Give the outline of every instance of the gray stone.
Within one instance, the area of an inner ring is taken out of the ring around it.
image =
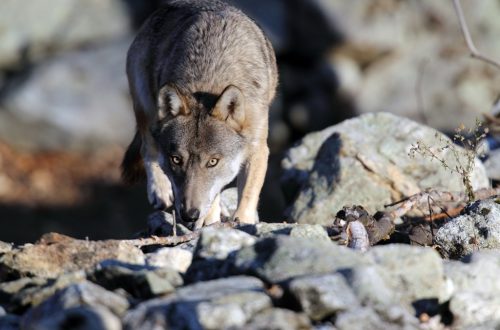
[[[47,284],[48,280],[44,278],[29,278],[25,277],[27,278],[22,278],[17,280],[0,283],[0,304],[6,305],[12,302],[16,294],[22,293],[25,289],[29,289],[38,288],[46,284]]]
[[[364,264],[369,264],[370,260],[363,255],[330,242],[310,240],[304,238],[290,237],[279,235],[272,238],[265,238],[260,240],[254,246],[244,248],[238,251],[230,262],[235,272],[244,274],[249,273],[255,274],[266,281],[272,283],[282,282],[299,276],[308,275],[316,275],[330,273],[340,269],[348,268]]]
[[[383,319],[372,309],[368,307],[363,307],[361,308],[353,309],[339,314],[336,319],[335,323],[335,327],[340,330],[363,330],[367,329],[374,330],[383,330],[392,329],[396,330],[405,329],[419,329],[418,322],[407,324],[400,324],[389,322]]]
[[[299,223],[330,225],[337,212],[345,205],[363,205],[370,214],[382,209],[384,205],[414,194],[428,188],[441,189],[448,191],[464,191],[460,176],[449,172],[438,162],[418,155],[412,159],[408,154],[411,147],[418,141],[434,147],[439,143],[439,138],[454,144],[445,136],[430,128],[407,119],[384,113],[363,115],[328,128],[322,131],[309,134],[299,144],[288,151],[282,163],[285,172],[283,178],[287,190],[293,195],[298,189],[299,193],[291,209],[291,217]],[[474,189],[489,187],[489,181],[480,160],[476,160],[476,165],[471,178]],[[457,162],[452,151],[448,148],[436,153],[443,157],[449,166],[454,168]]]
[[[20,317],[16,315],[10,314],[6,314],[8,315],[0,316],[0,329],[5,330],[16,330],[20,329]]]
[[[304,311],[312,320],[319,321],[338,312],[354,308],[360,308],[359,303],[343,276],[339,274],[326,274],[328,275],[311,276],[292,280],[289,287],[292,293],[300,303]]]
[[[293,312],[289,310],[277,308],[274,308],[260,313],[249,322],[244,328],[250,330],[265,330],[269,329],[278,330],[287,330],[291,329],[300,330],[304,330],[313,329],[310,321],[305,314]]]
[[[114,293],[107,291],[101,287],[89,282],[85,282],[72,285],[60,291],[39,305],[29,310],[22,318],[22,328],[29,328],[28,325],[37,324],[43,320],[49,318],[63,310],[78,307],[94,307],[99,306],[107,309],[114,314],[118,316],[123,316],[129,306],[129,304],[126,299]]]
[[[500,77],[493,66],[483,62],[471,60],[462,35],[457,28],[457,18],[452,6],[443,1],[423,0],[416,3],[405,1],[386,2],[325,0],[335,13],[335,23],[345,34],[345,47],[339,48],[332,60],[337,73],[341,92],[350,96],[360,113],[387,111],[405,117],[424,120],[443,131],[451,132],[463,123],[469,127],[473,127],[477,118],[482,118],[481,111],[488,111],[497,96]],[[496,1],[479,3],[466,1],[462,4],[474,42],[486,54],[500,54],[500,46],[496,42],[500,27],[497,16],[500,6]]]
[[[156,250],[154,253],[148,253],[146,256],[146,263],[151,266],[155,267],[164,268],[171,268],[181,273],[185,273],[191,264],[193,256],[193,252],[183,248],[179,247],[167,247]]]
[[[279,234],[284,235],[290,235],[291,231],[295,224],[285,223],[271,223],[261,222],[254,225],[245,225],[240,228],[239,229],[244,231],[252,235],[259,237],[272,237]]]
[[[121,330],[122,327],[120,319],[106,308],[98,306],[83,306],[81,307],[75,307],[57,311],[53,314],[47,315],[35,321],[27,321],[22,323],[23,329],[52,330],[74,329],[85,330]]]
[[[86,278],[84,271],[75,271],[77,272],[67,273],[62,275],[54,280],[48,280],[44,284],[41,279],[38,280],[40,284],[35,285],[36,282],[33,281],[15,294],[12,298],[11,304],[16,308],[23,308],[36,306],[38,305],[53,295],[58,291],[63,289],[71,285],[84,282]]]
[[[125,329],[151,329],[153,325],[164,328],[217,329],[241,326],[257,313],[272,306],[271,300],[264,292],[263,282],[255,278],[244,276],[236,276],[223,279],[198,283],[178,289],[175,293],[165,298],[151,300],[141,304],[127,313],[124,319]]]
[[[471,328],[474,326],[480,326],[482,323],[493,322],[500,325],[500,311],[498,307],[500,303],[499,299],[500,295],[500,283],[497,276],[500,272],[500,256],[498,251],[481,251],[473,254],[467,259],[467,263],[456,261],[449,261],[445,263],[445,273],[447,277],[451,282],[450,309],[454,316],[454,325],[463,328]]]
[[[126,242],[117,240],[95,241],[78,240],[67,236],[51,233],[43,236],[37,244],[27,244],[4,254],[0,256],[0,280],[7,278],[26,276],[24,275],[52,278],[54,278],[64,273],[76,271],[83,269],[90,270],[103,260],[114,259],[127,263],[136,264],[144,264],[144,256],[141,250],[134,246]]]
[[[500,249],[500,200],[497,196],[484,200],[475,202],[467,207],[464,214],[452,219],[440,228],[437,232],[435,238],[436,245],[439,245],[441,253],[447,257],[452,258],[460,258],[481,249]]]
[[[2,33],[0,37],[0,68],[4,68],[19,64],[24,61],[32,61],[58,50],[63,50],[90,43],[100,42],[114,38],[118,38],[128,34],[130,30],[130,21],[125,4],[117,0],[90,1],[83,5],[78,1],[55,0],[57,1],[40,0],[27,6],[21,6],[17,0],[5,0],[0,3],[0,29]]]
[[[144,299],[148,299],[160,295],[170,293],[183,284],[183,279],[177,271],[169,268],[158,268],[147,266],[130,265],[114,261],[105,261],[98,266],[95,271],[89,274],[89,279],[95,283],[100,285],[108,290],[123,289],[135,297]]]
[[[463,292],[456,292],[450,302],[449,307],[454,316],[454,320],[453,325],[457,328],[468,329],[472,326],[479,326],[484,323],[488,323],[488,325],[495,324],[495,326],[488,329],[497,329],[500,325],[500,297],[489,294],[477,293],[473,289]]]
[[[329,236],[325,229],[320,225],[306,225],[308,224],[301,225],[299,224],[294,226],[291,230],[290,235],[292,237],[299,237],[306,238],[314,240],[331,241]]]
[[[36,150],[55,149],[71,149],[86,150],[107,145],[127,145],[133,137],[134,121],[131,102],[128,96],[128,85],[124,72],[126,51],[131,41],[125,40],[97,48],[68,53],[52,59],[34,68],[28,80],[6,95],[0,106],[0,137],[14,146]]]
[[[211,259],[209,258],[218,259],[226,259],[229,254],[244,247],[251,246],[255,243],[256,238],[242,231],[228,228],[219,228],[207,227],[202,229],[195,255],[196,258]]]
[[[8,252],[12,250],[12,245],[13,244],[1,241],[0,242],[0,254],[2,254]]]
[[[158,211],[153,213],[148,217],[147,224],[147,229],[148,235],[165,236],[173,236],[173,218],[172,214],[162,211]],[[176,223],[176,231],[177,235],[184,235],[192,232],[189,229],[181,223]]]
[[[488,176],[490,179],[500,181],[500,149],[497,149],[489,153],[488,158],[484,163]]]
[[[391,289],[400,294],[402,302],[411,303],[419,300],[428,299],[436,299],[442,301],[446,295],[446,283],[444,277],[444,271],[442,261],[439,255],[435,250],[428,248],[396,244],[380,246],[372,248],[367,254],[381,267],[390,275],[388,285]]]

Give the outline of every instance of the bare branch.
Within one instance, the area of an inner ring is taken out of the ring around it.
[[[474,44],[469,31],[461,5],[460,0],[453,0],[454,7],[459,20],[460,26],[466,42],[468,48],[471,54],[471,57],[478,59],[494,66],[500,69],[500,62],[494,60],[484,55],[479,52]]]

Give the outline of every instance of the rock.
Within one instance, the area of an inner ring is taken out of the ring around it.
[[[295,237],[301,237],[313,239],[326,240],[330,241],[327,231],[322,226],[305,224],[287,223],[269,223],[261,222],[255,225],[244,225],[238,228],[238,229],[246,232],[254,236],[261,237],[272,237],[276,235],[283,235]]]
[[[165,268],[165,267],[174,269],[181,273],[185,273],[191,264],[193,256],[193,252],[179,247],[167,247],[156,250],[154,253],[148,253],[146,256],[146,263],[149,265],[154,267]]]
[[[389,288],[395,292],[400,294],[401,301],[409,304],[424,300],[434,299],[443,302],[446,295],[446,286],[442,261],[438,253],[434,249],[406,245],[394,244],[389,245],[373,247],[367,254],[390,275],[388,284]]]
[[[351,70],[360,75],[353,79],[348,75],[339,74],[339,82],[342,89],[348,88],[358,111],[362,113],[386,111],[405,117],[424,120],[442,130],[452,132],[463,123],[468,127],[473,127],[477,118],[481,117],[481,109],[490,109],[492,102],[497,97],[500,78],[494,67],[484,62],[470,59],[469,53],[459,29],[455,10],[446,2],[439,2],[428,0],[419,1],[417,7],[413,2],[383,1],[370,2],[333,0],[327,2],[335,14],[335,24],[344,34],[345,46],[338,48],[332,61],[336,70],[341,73],[354,66]],[[500,54],[500,48],[496,41],[500,28],[496,14],[500,9],[500,5],[495,1],[478,4],[464,2],[462,4],[469,28],[474,40],[484,54]]]
[[[115,259],[126,263],[139,264],[144,264],[144,257],[141,250],[126,242],[117,240],[93,241],[78,240],[67,236],[52,233],[44,235],[37,244],[27,244],[4,254],[0,256],[0,280],[11,278],[18,278],[21,276],[36,276],[41,277],[54,278],[66,272],[70,272],[82,269],[91,269],[100,262],[107,259]]]
[[[175,288],[183,284],[183,279],[177,271],[167,268],[156,268],[148,266],[133,265],[117,262],[113,260],[103,261],[89,276],[89,280],[109,290],[113,290],[121,288],[125,290],[136,298],[147,299],[160,295],[174,292]]]
[[[148,236],[152,235],[161,236],[173,236],[173,216],[169,213],[162,211],[158,211],[153,213],[148,217],[147,224],[147,232]],[[192,232],[189,229],[181,223],[176,223],[176,230],[177,235],[184,235]]]
[[[238,229],[246,232],[254,236],[261,237],[272,237],[279,234],[284,235],[290,235],[291,231],[295,224],[285,223],[272,223],[260,222],[254,225],[244,225],[238,228]]]
[[[86,278],[83,270],[70,273],[64,274],[54,280],[46,280],[46,283],[42,283],[35,285],[35,281],[32,282],[19,291],[12,297],[11,306],[14,310],[23,310],[29,307],[37,306],[38,305],[50,297],[58,291],[71,285],[84,282]],[[43,279],[37,279],[41,282]],[[27,278],[24,278],[19,281]]]
[[[0,316],[0,329],[5,330],[16,330],[20,329],[20,320],[19,316],[11,314],[6,314],[8,315]]]
[[[290,236],[293,237],[306,238],[315,240],[326,241],[331,241],[329,236],[325,229],[320,225],[296,225],[291,229]]]
[[[27,278],[22,278],[17,280],[0,283],[0,304],[7,305],[13,301],[16,294],[22,293],[25,289],[29,289],[38,288],[46,284],[47,284],[48,280],[43,278],[29,278],[25,277]]]
[[[289,310],[278,308],[273,308],[257,315],[257,316],[252,319],[252,321],[245,325],[245,329],[252,330],[263,330],[267,329],[284,330],[292,329],[301,330],[312,329],[311,323],[306,315],[298,313],[293,312]]]
[[[435,238],[435,242],[440,248],[441,253],[447,257],[457,259],[470,254],[481,249],[500,249],[500,197],[493,197],[488,199],[475,202],[467,206],[464,214],[452,219],[437,230]]]
[[[28,328],[50,318],[58,313],[67,309],[78,307],[94,307],[99,306],[108,310],[118,316],[122,316],[128,308],[129,304],[126,299],[114,293],[107,291],[101,287],[89,282],[80,283],[72,285],[60,291],[36,307],[29,310],[21,319],[21,328]]]
[[[488,176],[490,179],[500,181],[500,149],[496,149],[496,150],[490,152],[488,156],[490,156],[488,158],[484,163]]]
[[[465,329],[469,329],[474,326],[480,326],[487,322],[488,326],[482,329],[497,329],[500,325],[500,297],[489,295],[485,296],[484,294],[474,292],[471,290],[464,292],[458,292],[455,294],[450,302],[449,307],[454,316],[454,321],[453,325],[457,328]]]
[[[343,330],[358,330],[370,329],[377,330],[385,330],[389,329],[393,330],[406,329],[420,329],[417,321],[413,324],[394,324],[384,320],[372,309],[368,307],[360,307],[362,308],[353,309],[339,314],[336,319],[335,324],[336,329]]]
[[[241,274],[254,274],[266,281],[270,283],[278,283],[289,280],[295,277],[306,275],[316,275],[330,273],[340,269],[343,269],[370,263],[369,259],[362,255],[353,251],[330,242],[322,241],[315,241],[302,238],[292,237],[288,237],[279,235],[272,238],[265,238],[258,241],[254,246],[244,248],[236,252],[233,259],[229,261],[232,271]]]
[[[450,281],[452,290],[449,305],[450,310],[453,315],[454,321],[453,325],[459,328],[473,328],[473,326],[479,326],[483,323],[492,322],[498,326],[500,323],[499,299],[500,295],[500,284],[497,279],[497,275],[500,271],[500,257],[497,251],[485,251],[487,250],[474,253],[463,262],[455,261],[449,261],[445,263],[445,274]]]
[[[127,145],[133,137],[134,121],[131,102],[128,96],[128,85],[124,72],[126,51],[131,41],[125,40],[97,48],[68,53],[52,59],[34,68],[28,79],[6,95],[0,105],[0,138],[14,146],[35,150],[58,149],[69,149],[86,150],[109,145]]]
[[[125,5],[118,0],[90,1],[83,6],[77,1],[71,1],[59,0],[55,1],[45,0],[38,1],[28,6],[21,6],[16,0],[5,0],[0,3],[0,29],[3,33],[0,37],[0,68],[6,68],[26,62],[30,62],[55,51],[72,48],[86,44],[100,42],[114,38],[120,38],[130,33],[130,20]],[[43,22],[38,19],[44,17]],[[22,21],[18,17],[23,17]]]
[[[202,229],[202,230],[195,253],[195,258],[208,259],[217,259],[221,260],[226,259],[229,254],[244,247],[251,246],[255,243],[256,238],[244,232],[235,229],[206,227]]]
[[[220,329],[232,327],[240,327],[257,313],[272,306],[271,300],[264,292],[264,287],[262,282],[255,278],[243,276],[238,276],[218,280],[198,283],[181,288],[166,298],[153,300],[140,304],[134,309],[128,312],[124,319],[124,329],[150,329],[154,326],[166,328],[213,329]]]
[[[319,321],[336,313],[360,307],[359,303],[342,275],[337,274],[324,275],[305,277],[292,280],[289,287],[292,293],[300,303],[305,313],[314,321]]]
[[[300,143],[288,151],[282,163],[284,170],[283,182],[290,197],[298,195],[291,209],[290,217],[300,223],[330,225],[337,212],[345,205],[362,205],[371,215],[385,205],[428,188],[441,189],[448,191],[464,191],[460,176],[448,172],[440,163],[419,155],[412,158],[408,155],[411,147],[419,141],[429,146],[436,146],[440,140],[452,142],[447,137],[430,128],[416,123],[410,120],[385,113],[363,115],[304,137]],[[477,159],[471,182],[475,189],[489,187],[489,182],[483,167]],[[447,148],[439,153],[451,168],[455,167],[456,161],[452,152]]]
[[[12,245],[13,244],[1,241],[0,242],[0,255],[4,253],[8,252],[12,250]]]
[[[54,330],[71,328],[71,329],[94,330],[122,330],[121,320],[107,309],[99,306],[90,307],[88,306],[83,306],[81,307],[75,307],[62,310],[50,315],[46,315],[35,322],[23,322],[23,326],[27,329]]]

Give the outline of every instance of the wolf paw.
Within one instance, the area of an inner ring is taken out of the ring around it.
[[[155,209],[160,210],[164,210],[170,208],[173,204],[173,194],[171,184],[166,176],[162,176],[160,177],[152,178],[148,180],[148,199],[150,203]]]
[[[242,212],[238,210],[237,210],[233,217],[234,220],[241,223],[246,224],[255,224],[259,223],[259,217],[257,211],[253,212]]]

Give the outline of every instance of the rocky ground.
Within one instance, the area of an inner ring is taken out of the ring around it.
[[[460,183],[460,175],[447,172],[436,160],[410,158],[408,152],[415,140],[428,144],[440,136],[437,132],[408,120],[387,114],[368,114],[307,136],[289,152],[283,163],[285,170],[283,179],[291,198],[289,222],[242,225],[227,221],[192,232],[181,223],[175,225],[177,236],[172,236],[173,224],[171,215],[163,212],[154,213],[149,217],[146,230],[135,239],[94,241],[77,239],[54,233],[45,234],[34,244],[15,245],[0,242],[0,329],[339,329],[492,329],[500,326],[500,287],[496,278],[500,268],[500,190],[489,187],[488,175],[481,162],[473,159],[472,184],[477,191],[477,200],[466,204]],[[463,149],[442,148],[434,141],[435,154],[460,167]],[[234,211],[236,204],[235,188],[222,193],[223,221]],[[436,141],[447,143],[444,135]]]

